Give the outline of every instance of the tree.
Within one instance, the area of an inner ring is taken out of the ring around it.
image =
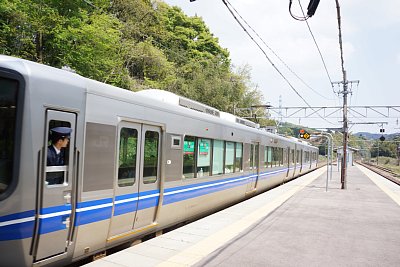
[[[207,104],[222,111],[233,112],[235,107],[247,107],[262,103],[262,95],[255,85],[251,83],[250,70],[248,66],[235,69],[230,65],[229,52],[219,44],[218,39],[213,35],[200,16],[188,17],[177,7],[171,7],[163,2],[148,0],[118,0],[112,1],[102,0],[78,1],[35,0],[11,0],[0,2],[0,50],[3,54],[15,56],[39,62],[60,68],[67,65],[83,76],[135,91],[147,88],[157,88],[167,90]],[[262,124],[273,124],[273,121],[263,120]]]
[[[20,57],[57,67],[67,65],[83,76],[117,85],[123,85],[127,75],[123,68],[123,62],[121,57],[120,22],[112,16],[103,12],[101,8],[107,8],[107,1],[93,1],[92,7],[83,1],[58,1],[52,0],[30,1],[13,0],[0,3],[1,42],[0,48],[4,54]]]
[[[388,141],[386,142],[382,142],[378,140],[376,140],[373,145],[371,149],[371,157],[377,157],[378,155],[380,156],[396,158],[397,156],[397,146],[396,142],[392,142]],[[379,150],[379,155],[378,153]]]

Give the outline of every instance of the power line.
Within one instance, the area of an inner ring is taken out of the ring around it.
[[[324,66],[324,68],[330,82],[333,92],[335,93],[333,89],[332,81],[327,68],[324,58],[317,42],[313,33],[307,20],[305,20],[306,23],[310,33],[316,46],[323,64]],[[300,0],[298,0],[301,10],[304,16],[305,16],[305,14],[302,6]]]
[[[262,52],[266,58],[272,66],[286,82],[290,87],[303,101],[306,105],[312,109],[311,105],[306,101],[294,87],[290,82],[276,66],[272,61],[265,51],[260,45],[253,37],[248,31],[246,28],[240,21],[236,16],[229,6],[230,4],[228,6],[227,0],[222,0],[222,1],[236,21],[250,38]],[[324,117],[320,116],[322,119],[331,124],[334,125],[333,123],[325,119]]]
[[[254,33],[268,49],[272,52],[287,69],[296,77],[307,87],[315,93],[322,97],[323,98],[329,100],[335,100],[333,99],[327,98],[327,97],[321,94],[310,86],[289,67],[283,60],[264,40],[249,24],[240,14],[232,5],[229,1],[226,1],[241,19]]]

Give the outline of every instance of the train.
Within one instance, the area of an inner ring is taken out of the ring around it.
[[[135,92],[119,88],[83,77],[73,72],[1,54],[0,64],[0,266],[64,266],[120,245],[206,215],[265,191],[318,168],[318,148],[295,138],[289,138],[268,132],[255,123],[187,98],[166,91],[151,89]],[[71,128],[68,145],[65,149],[65,164],[61,166],[46,166],[52,130],[57,127]],[[50,182],[53,175],[59,175],[60,179]]]

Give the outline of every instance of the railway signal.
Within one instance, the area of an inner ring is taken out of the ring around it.
[[[299,132],[300,139],[301,138],[306,139],[310,139],[311,135],[303,129],[302,128]]]

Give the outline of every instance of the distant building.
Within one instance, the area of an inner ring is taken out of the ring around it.
[[[350,147],[347,147],[347,166],[349,163],[351,167],[352,166],[354,165],[354,155],[358,150],[358,149]],[[343,156],[343,147],[338,147],[336,150],[338,157],[339,165],[341,161]]]

